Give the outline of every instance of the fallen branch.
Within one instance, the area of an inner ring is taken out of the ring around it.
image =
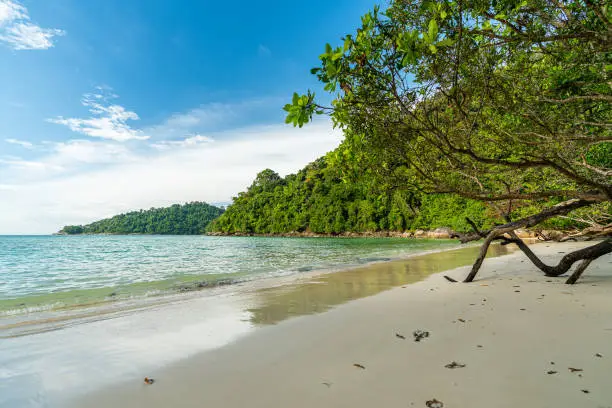
[[[566,272],[571,267],[573,263],[579,260],[589,258],[595,258],[604,254],[612,251],[612,241],[605,240],[602,247],[597,245],[584,249],[595,248],[593,253],[588,253],[589,256],[585,256],[577,255],[575,259],[568,256],[581,252],[579,251],[566,255],[557,267],[550,267],[544,264],[527,246],[523,241],[518,238],[514,232],[516,229],[532,227],[552,217],[560,215],[564,215],[576,209],[592,205],[597,201],[581,199],[573,199],[558,204],[539,213],[516,221],[497,226],[485,232],[478,231],[473,234],[467,235],[463,237],[462,242],[467,242],[484,238],[486,239],[481,247],[479,254],[470,272],[463,282],[472,282],[477,274],[486,256],[490,244],[495,240],[501,239],[505,241],[510,241],[517,244],[520,248],[536,266],[545,272],[547,276],[558,276]],[[510,234],[510,239],[503,237],[504,234]],[[599,256],[597,251],[603,251]],[[562,270],[563,272],[557,273]]]
[[[566,254],[556,266],[550,266],[541,261],[521,239],[512,231],[510,235],[512,239],[534,264],[537,267],[544,272],[546,276],[555,277],[562,275],[568,271],[575,262],[582,261],[572,276],[568,279],[567,283],[571,284],[575,283],[584,271],[593,260],[612,251],[612,239],[605,240],[595,245]]]

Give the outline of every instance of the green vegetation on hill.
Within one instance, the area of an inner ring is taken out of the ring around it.
[[[438,227],[449,227],[463,232],[470,229],[465,220],[466,216],[484,225],[492,212],[482,203],[452,195],[421,195],[409,190],[403,190],[378,182],[375,177],[363,170],[353,169],[349,179],[347,166],[336,163],[334,157],[343,147],[317,160],[295,174],[291,174],[283,178],[269,168],[260,172],[246,192],[241,192],[220,218],[212,222],[208,228],[209,232],[232,234],[278,234],[296,232],[309,232],[323,234],[337,234],[345,232],[401,231],[420,229],[434,229]]]
[[[134,211],[98,221],[85,225],[79,225],[65,226],[59,233],[64,234],[155,234],[178,235],[194,235],[204,233],[209,223],[223,213],[221,209],[203,202],[194,202],[181,205],[177,204],[163,208],[153,208],[146,210]]]

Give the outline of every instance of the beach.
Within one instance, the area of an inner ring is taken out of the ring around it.
[[[564,285],[564,278],[548,278],[535,268],[521,252],[514,252],[505,256],[487,259],[476,281],[469,284],[451,283],[442,278],[444,273],[460,280],[470,268],[462,267],[433,275],[419,282],[404,285],[333,307],[325,312],[294,317],[250,332],[217,348],[195,354],[159,368],[65,402],[69,407],[282,407],[424,407],[429,406],[448,407],[612,407],[612,390],[609,386],[612,366],[612,258],[609,254],[593,262],[577,285]],[[556,263],[564,253],[589,243],[538,243],[531,248],[547,262]],[[413,331],[427,331],[430,335],[415,342]],[[142,379],[146,376],[154,378],[155,384],[145,385]],[[301,285],[316,285],[317,277]]]

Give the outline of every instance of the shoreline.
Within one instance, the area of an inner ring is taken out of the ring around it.
[[[77,394],[86,394],[117,383],[130,382],[144,372],[149,373],[207,350],[217,350],[241,338],[302,316],[315,315],[340,307],[347,302],[380,293],[401,285],[407,285],[427,277],[433,272],[442,271],[458,265],[471,263],[477,251],[477,246],[423,254],[409,254],[407,258],[386,262],[380,261],[338,271],[314,270],[297,275],[282,276],[174,297],[169,301],[130,310],[116,310],[109,308],[108,313],[42,324],[37,327],[20,327],[19,331],[30,331],[23,336],[5,336],[0,343],[0,377],[0,406],[28,406],[25,402],[37,395],[51,407],[65,407],[64,399]],[[508,248],[496,245],[493,251],[508,252]],[[12,405],[2,398],[8,398]]]
[[[439,227],[431,230],[422,229],[401,231],[393,231],[389,230],[381,231],[366,231],[362,232],[348,231],[340,233],[318,233],[307,231],[299,232],[295,231],[280,233],[262,233],[222,232],[216,231],[197,234],[181,234],[175,235],[171,234],[119,233],[83,233],[73,234],[57,232],[49,235],[52,236],[198,236],[221,237],[248,237],[271,238],[400,238],[423,239],[453,239],[458,232],[448,227]],[[520,229],[515,232],[520,238],[529,239],[534,239],[538,237],[535,231]],[[566,231],[558,230],[550,230],[549,232],[565,235]]]
[[[612,289],[612,258],[608,255],[594,262],[577,286],[564,285],[562,279],[547,278],[537,271],[520,252],[497,258],[487,258],[477,281],[470,284],[451,284],[442,278],[443,273],[461,279],[470,266],[440,272],[418,282],[339,305],[326,312],[292,318],[255,331],[213,351],[204,352],[126,381],[71,401],[67,406],[186,407],[217,406],[232,407],[251,406],[336,407],[409,406],[424,407],[426,401],[436,398],[449,407],[609,407],[612,396],[607,379],[612,369],[612,324],[609,319],[612,302],[609,295]],[[532,246],[535,252],[549,262],[560,258],[561,254],[584,243],[549,243]],[[418,343],[411,339],[414,330],[428,330],[431,336]],[[141,378],[148,375],[157,379],[153,386],[141,385]],[[451,369],[444,367],[454,361],[464,368]]]
[[[248,277],[228,276],[218,280],[211,280],[210,276],[204,275],[196,276],[192,279],[180,282],[157,291],[152,290],[146,295],[123,298],[111,296],[95,299],[88,303],[78,304],[40,304],[32,305],[16,310],[0,310],[0,329],[14,329],[18,327],[35,326],[49,322],[60,322],[83,319],[94,318],[84,321],[95,321],[96,316],[103,316],[131,310],[138,310],[178,301],[187,300],[192,297],[214,295],[213,291],[233,291],[245,286],[262,287],[273,286],[278,282],[297,281],[301,279],[323,274],[341,272],[370,266],[378,263],[402,261],[415,257],[450,251],[460,251],[467,248],[473,248],[476,244],[463,244],[453,240],[443,240],[457,244],[454,246],[420,250],[393,257],[376,257],[366,258],[365,262],[348,263],[330,266],[323,268],[304,268],[290,272],[284,272],[278,275]],[[115,292],[114,287],[90,289],[93,291]],[[15,298],[16,303],[30,298]],[[151,282],[151,284],[163,283],[164,281]],[[80,289],[75,292],[87,291],[89,289]],[[24,335],[35,333],[28,331]],[[29,320],[30,316],[35,319]]]

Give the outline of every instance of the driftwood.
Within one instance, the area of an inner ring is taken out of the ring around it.
[[[479,254],[464,282],[472,282],[476,276],[486,256],[489,247],[493,241],[501,240],[503,244],[516,244],[519,248],[533,263],[537,267],[544,272],[546,276],[556,277],[568,272],[575,262],[582,261],[566,283],[571,284],[575,283],[593,260],[599,257],[612,252],[612,237],[607,238],[597,244],[566,254],[556,266],[549,266],[539,259],[524,242],[516,235],[515,230],[534,226],[552,217],[566,214],[573,210],[591,205],[593,201],[582,199],[574,199],[558,204],[535,215],[494,227],[486,231],[480,231],[472,220],[466,219],[475,232],[468,234],[455,234],[455,237],[459,238],[462,243],[478,240],[484,238],[484,242],[480,249]]]

